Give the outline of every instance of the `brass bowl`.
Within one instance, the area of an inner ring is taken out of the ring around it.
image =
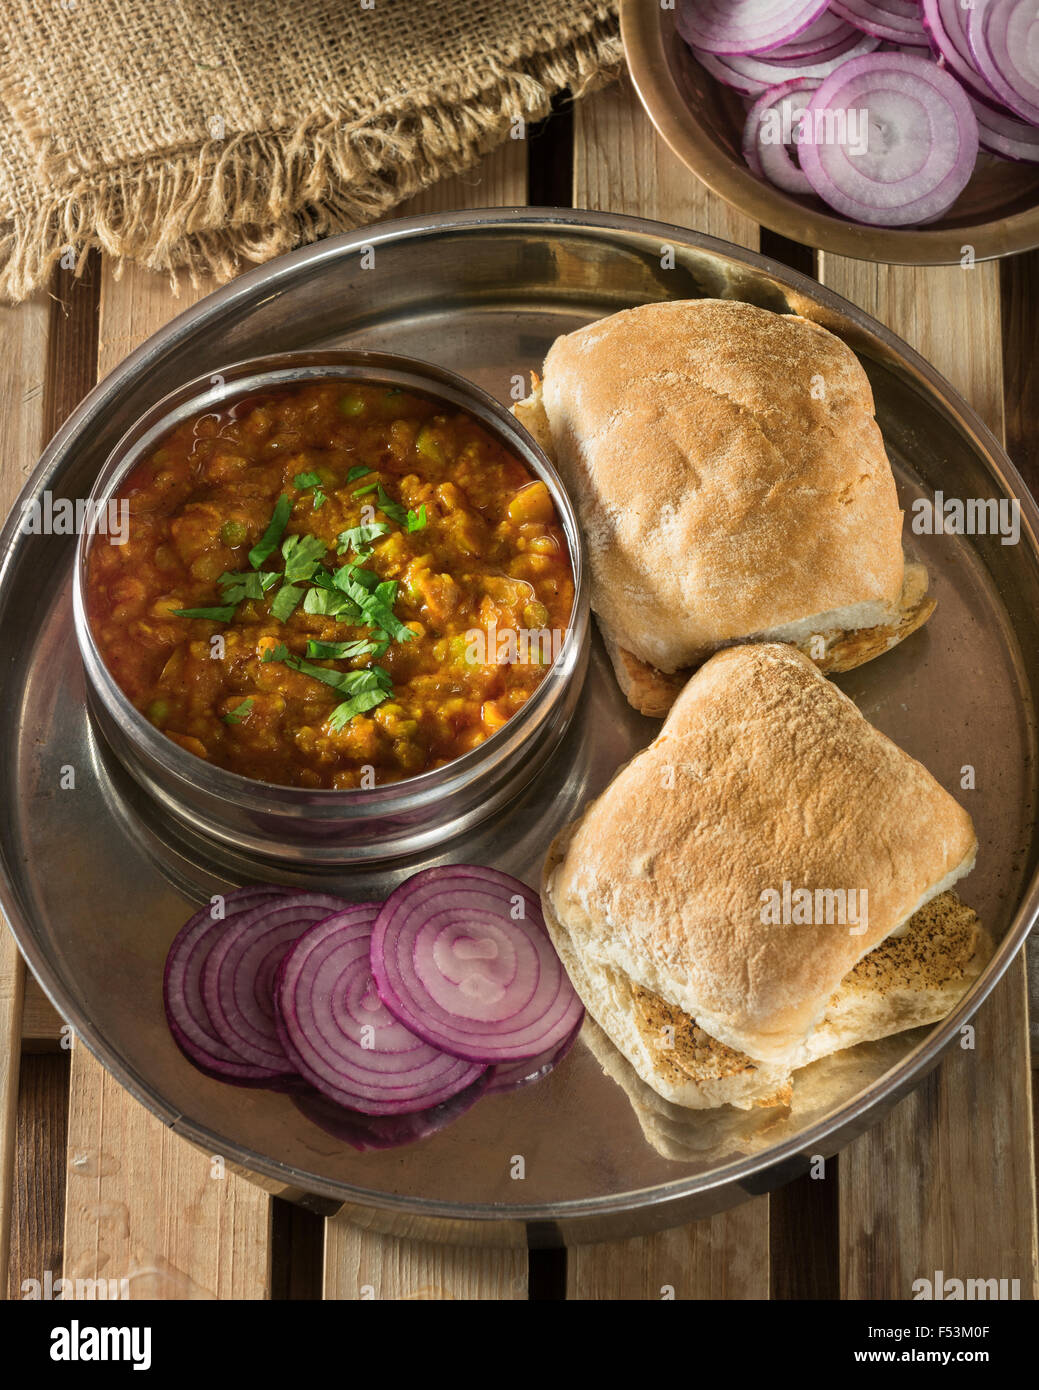
[[[712,78],[698,63],[677,30],[674,10],[665,10],[651,0],[621,0],[621,30],[628,66],[635,88],[655,128],[674,153],[712,191],[759,224],[802,244],[858,259],[907,264],[953,264],[972,254],[978,260],[1009,255],[1039,246],[1039,165],[1020,164],[981,154],[976,171],[959,199],[944,216],[922,227],[890,229],[854,223],[829,209],[819,198],[789,195],[756,177],[744,162],[740,148],[746,113],[740,95]]]

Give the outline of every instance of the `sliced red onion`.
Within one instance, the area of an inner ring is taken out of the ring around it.
[[[993,110],[985,103],[971,99],[978,123],[980,145],[984,149],[1003,158],[1030,163],[1039,163],[1039,127]]]
[[[451,1124],[474,1105],[490,1088],[487,1081],[493,1073],[488,1068],[469,1087],[435,1106],[408,1114],[371,1116],[340,1106],[312,1087],[307,1086],[292,1098],[294,1105],[307,1119],[333,1137],[360,1151],[379,1151],[397,1147],[427,1138]]]
[[[732,68],[727,58],[721,58],[693,47],[692,52],[697,61],[713,78],[743,95],[754,99],[775,83],[751,77]]]
[[[201,971],[201,995],[214,1030],[224,1045],[242,1062],[265,1071],[269,1079],[292,1074],[295,1070],[279,1040],[274,1011],[273,991],[276,972],[289,947],[310,927],[343,907],[342,899],[318,893],[290,893],[226,920]]]
[[[378,916],[372,935],[372,974],[382,1000],[398,1019],[429,1043],[459,1057],[488,1063],[532,1058],[561,1042],[576,1026],[584,1012],[546,933],[538,897],[525,885],[505,873],[477,866],[454,865],[420,871],[390,894]]]
[[[933,47],[943,63],[965,86],[970,94],[987,102],[1002,105],[993,89],[977,68],[967,35],[967,21],[970,11],[963,8],[960,0],[923,0],[923,21]]]
[[[852,32],[850,40],[842,40],[832,48],[811,58],[787,63],[773,59],[771,55],[760,57],[756,55],[729,55],[721,59],[694,48],[694,55],[711,75],[747,94],[759,96],[769,88],[795,77],[823,79],[838,69],[847,61],[874,52],[882,42],[877,38]]]
[[[219,940],[229,921],[260,906],[284,898],[288,890],[272,887],[247,887],[233,890],[222,896],[222,915],[213,917],[216,904],[211,903],[192,916],[177,934],[168,952],[163,979],[164,1004],[171,1033],[183,1052],[199,1069],[219,1079],[239,1084],[263,1084],[269,1079],[269,1070],[246,1062],[221,1040],[212,1023],[202,997],[202,973],[211,951]]]
[[[976,66],[997,96],[1013,113],[1034,124],[1039,124],[1039,7],[1034,0],[987,0],[971,10],[967,18],[967,37]]]
[[[784,191],[796,195],[811,195],[814,191],[807,177],[792,157],[791,148],[799,144],[799,122],[820,82],[796,78],[772,88],[762,95],[749,112],[743,139],[743,152],[749,166],[770,182]]]
[[[814,131],[815,140],[799,145],[800,164],[817,194],[842,214],[871,225],[903,226],[934,218],[953,204],[972,174],[978,150],[977,120],[962,86],[947,72],[928,60],[894,53],[875,53],[845,64],[818,88],[809,106],[810,117],[835,122],[840,112],[868,111],[869,138],[866,153],[856,155],[847,143],[819,141],[819,128]]]
[[[923,46],[927,44],[927,36],[923,27],[920,0],[832,0],[831,11],[865,33],[894,42],[909,42]]]
[[[816,22],[827,9],[828,0],[680,0],[676,18],[678,31],[687,42],[708,52],[723,55],[759,52],[790,42]]]
[[[768,51],[769,60],[788,63],[826,53],[843,44],[851,46],[860,38],[860,31],[827,8],[818,19],[795,38]]]
[[[391,1014],[379,998],[372,980],[370,958],[373,922],[380,913],[379,904],[367,903],[347,907],[303,935],[282,963],[276,987],[277,1018],[283,1048],[305,1080],[337,1104],[367,1115],[399,1115],[430,1109],[471,1086],[485,1070],[485,1063],[471,1064],[428,1044]]]
[[[880,45],[878,51],[885,52],[885,51],[902,53],[912,57],[923,58],[929,61],[936,61],[935,55],[932,46],[928,44],[916,44],[905,42],[896,43],[884,40]]]
[[[767,181],[765,173],[758,155],[756,141],[748,143],[746,136],[747,127],[745,127],[742,154],[749,168],[756,177]]]
[[[488,1094],[512,1091],[542,1079],[550,1073],[568,1054],[581,1030],[583,1019],[568,1037],[554,1047],[536,1057],[508,1063],[500,1063],[489,1070]]]

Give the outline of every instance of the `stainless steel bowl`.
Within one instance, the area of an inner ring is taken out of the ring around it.
[[[111,451],[91,492],[87,516],[98,517],[135,465],[179,422],[256,392],[317,379],[372,382],[411,391],[467,411],[547,485],[563,525],[575,580],[575,607],[557,659],[529,701],[486,742],[443,767],[369,790],[312,790],[257,781],[212,764],[185,750],[154,727],[119,688],[103,661],[85,614],[86,560],[91,546],[105,540],[93,530],[83,530],[77,546],[73,597],[75,630],[86,673],[88,699],[95,722],[121,763],[147,792],[180,822],[238,850],[296,864],[352,865],[400,858],[466,830],[500,810],[533,779],[562,738],[576,706],[588,660],[588,600],[581,538],[572,506],[552,464],[512,414],[479,387],[438,366],[389,353],[333,350],[279,355],[239,362],[176,388],[135,421]]]

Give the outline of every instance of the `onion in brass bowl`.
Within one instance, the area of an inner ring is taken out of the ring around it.
[[[743,93],[717,79],[720,72],[730,80],[729,61],[741,68],[769,58],[768,51],[744,57],[723,40],[707,39],[728,53],[705,54],[701,63],[682,34],[680,11],[642,0],[621,0],[621,27],[628,66],[635,88],[658,133],[677,156],[707,187],[755,222],[789,238],[818,249],[860,259],[907,264],[952,264],[1009,255],[1039,246],[1039,163],[1031,162],[1031,134],[1039,131],[1006,111],[990,98],[979,99],[952,62],[929,63],[939,85],[953,89],[958,81],[977,120],[981,146],[970,177],[950,207],[917,225],[894,226],[874,225],[844,217],[814,192],[796,191],[799,181],[780,189],[748,165],[743,143],[749,107],[764,87],[752,79]],[[927,46],[930,0],[896,54],[894,31],[860,35],[870,55],[856,58],[856,47],[847,61],[868,64],[875,51],[908,69],[933,55]],[[848,19],[848,8],[840,4],[835,12],[837,19]],[[812,74],[801,74],[796,64],[790,68],[791,79]],[[965,124],[972,125],[971,110],[962,113]],[[997,148],[1008,153],[1006,159],[989,152]],[[1013,0],[999,0],[1003,7],[1013,8]],[[814,22],[830,21],[828,10]],[[941,44],[952,47],[945,34]]]

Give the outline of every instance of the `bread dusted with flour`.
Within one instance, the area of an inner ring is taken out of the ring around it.
[[[933,611],[922,566],[906,566],[901,545],[902,515],[865,371],[843,341],[816,323],[733,300],[665,301],[626,310],[556,340],[545,360],[543,378],[515,412],[554,459],[578,512],[589,553],[592,602],[622,685],[631,702],[645,713],[664,714],[692,668],[722,646],[750,640],[786,640],[804,649],[825,670],[848,670],[902,640]]]
[[[585,1006],[646,1082],[675,1103],[694,1106],[782,1104],[794,1069],[831,1051],[944,1016],[976,976],[990,948],[974,917],[947,889],[973,866],[977,842],[970,817],[922,766],[869,724],[851,701],[790,645],[760,644],[727,649],[710,659],[687,683],[656,740],[622,769],[599,798],[554,842],[545,867],[541,895],[549,930]]]

